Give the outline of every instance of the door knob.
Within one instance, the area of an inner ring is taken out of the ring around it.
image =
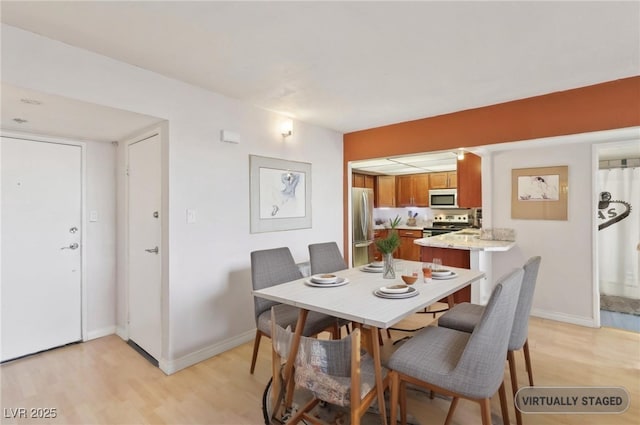
[[[68,246],[62,247],[61,250],[68,249],[74,250],[78,248],[79,246],[79,244],[77,243],[73,243]]]
[[[145,249],[145,251],[149,253],[153,253],[157,254],[159,253],[159,249],[156,245],[156,247],[152,249]]]

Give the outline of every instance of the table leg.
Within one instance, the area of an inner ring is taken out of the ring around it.
[[[452,294],[447,297],[447,301],[449,308],[453,308],[455,304],[455,302],[454,295]]]
[[[378,327],[368,326],[369,335],[369,339],[371,342],[371,353],[374,364],[376,386],[378,398],[378,403],[383,425],[387,425],[386,410],[384,395],[385,389],[383,385],[382,372],[381,359],[380,346],[376,343],[379,331]]]
[[[290,350],[283,374],[283,380],[281,384],[284,388],[291,389],[294,377],[293,376],[295,359],[297,354],[301,337],[309,311],[305,309],[300,309],[295,331],[291,343]],[[287,391],[285,402],[285,408],[291,407],[293,396],[293,391]],[[279,409],[280,399],[274,409],[274,417]]]

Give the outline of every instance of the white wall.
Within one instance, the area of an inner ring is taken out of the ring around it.
[[[163,350],[164,370],[172,371],[253,338],[254,321],[249,268],[251,250],[289,245],[296,261],[306,260],[308,243],[336,240],[342,249],[342,135],[337,132],[294,121],[294,135],[283,141],[277,131],[281,116],[111,59],[3,25],[2,30],[2,80],[14,85],[167,119],[169,132],[168,196],[169,208],[169,263],[167,301],[169,327]],[[259,234],[249,234],[249,153],[312,163],[312,188],[313,224],[311,229]],[[218,142],[221,128],[240,133],[242,141],[237,145]],[[197,210],[197,224],[186,224],[186,208]],[[123,313],[119,310],[117,326],[125,326]]]
[[[517,233],[517,247],[507,252],[493,254],[493,277],[497,278],[516,266],[521,265],[531,256],[540,255],[542,259],[533,305],[533,315],[593,326],[592,228],[593,224],[592,159],[592,149],[588,143],[511,150],[492,154],[493,175],[491,189],[493,200],[491,208],[492,226],[514,228]],[[555,166],[568,165],[568,221],[544,220],[524,220],[511,218],[511,169]]]
[[[90,339],[114,333],[116,326],[116,183],[115,175],[116,157],[116,147],[110,143],[98,142],[86,142],[86,173],[87,177],[86,198],[86,210],[87,218],[85,230],[86,238],[86,251],[87,321],[87,338]],[[91,211],[96,211],[98,219],[94,222],[89,222],[89,215]]]

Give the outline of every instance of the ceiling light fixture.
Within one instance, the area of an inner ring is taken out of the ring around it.
[[[280,130],[282,135],[284,139],[285,138],[292,135],[293,121],[290,119],[286,119],[281,123]]]

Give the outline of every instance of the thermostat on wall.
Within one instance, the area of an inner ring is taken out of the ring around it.
[[[221,130],[220,138],[222,142],[233,143],[238,144],[240,141],[240,135],[237,133],[231,131],[225,130]]]

